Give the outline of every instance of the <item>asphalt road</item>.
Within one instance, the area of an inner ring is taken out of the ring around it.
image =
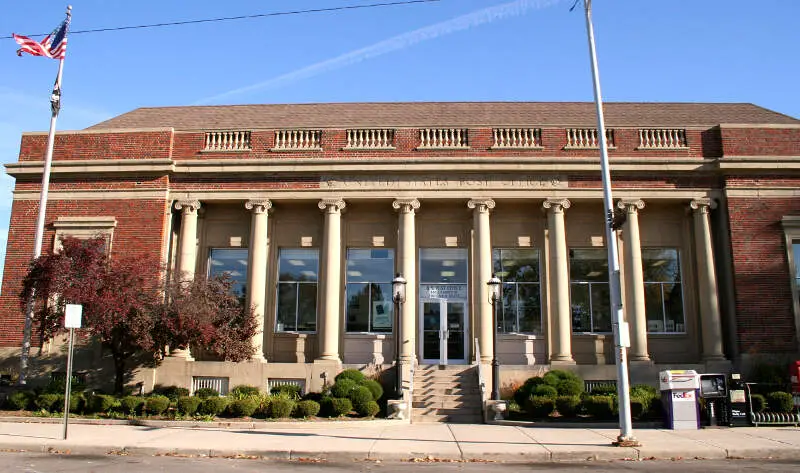
[[[185,457],[105,456],[67,455],[0,452],[0,472],[43,473],[71,473],[75,472],[132,473],[177,472],[195,473],[226,472],[246,472],[339,473],[370,472],[383,473],[403,472],[413,469],[422,472],[455,472],[476,473],[485,472],[512,473],[532,471],[556,471],[560,473],[585,472],[617,472],[621,471],[664,472],[698,473],[711,471],[784,473],[790,471],[799,471],[800,461],[762,460],[730,460],[632,461],[522,464],[514,463],[476,462],[472,463],[454,462],[441,463],[428,461],[415,463],[410,462],[384,463],[369,461],[346,463],[333,463],[312,461],[273,461],[261,459]]]

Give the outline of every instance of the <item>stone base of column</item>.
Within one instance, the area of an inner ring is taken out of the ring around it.
[[[555,355],[551,357],[550,362],[551,365],[575,365],[576,363],[574,359],[573,359],[571,355]]]
[[[653,363],[649,356],[647,355],[639,355],[629,354],[628,359],[630,363],[638,363],[651,364]]]
[[[267,363],[267,360],[264,355],[263,352],[258,351],[251,357],[250,362],[259,363]]]
[[[195,361],[195,360],[191,353],[189,349],[172,349],[168,357],[173,358],[183,359],[187,361]]]

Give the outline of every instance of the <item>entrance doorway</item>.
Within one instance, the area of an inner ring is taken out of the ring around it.
[[[426,364],[463,364],[467,363],[466,348],[466,326],[467,300],[439,299],[421,299],[420,315],[422,319],[420,324],[422,335],[422,362]]]

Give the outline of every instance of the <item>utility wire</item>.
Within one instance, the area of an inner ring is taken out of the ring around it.
[[[70,34],[92,33],[114,31],[151,28],[183,25],[226,21],[257,18],[294,15],[303,14],[362,9],[395,6],[438,2],[442,0],[405,0],[401,1],[396,1],[347,6],[334,7],[287,11],[229,17],[171,22],[153,24],[92,29],[85,30],[69,31]],[[41,33],[24,36],[43,36],[50,33]],[[0,39],[9,39],[13,36],[1,36]]]

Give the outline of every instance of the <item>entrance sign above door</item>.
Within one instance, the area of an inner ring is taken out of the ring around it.
[[[420,298],[435,299],[458,299],[462,300],[467,299],[467,286],[462,284],[457,285],[453,284],[422,284],[420,287]]]

